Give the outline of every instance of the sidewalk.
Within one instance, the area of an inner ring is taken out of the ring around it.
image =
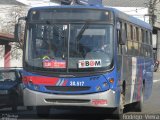
[[[156,82],[160,81],[160,71],[156,71],[158,72],[154,72],[153,75],[153,81]]]

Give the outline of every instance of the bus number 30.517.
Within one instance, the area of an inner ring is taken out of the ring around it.
[[[70,81],[70,86],[84,86],[84,81],[78,82],[80,81]]]

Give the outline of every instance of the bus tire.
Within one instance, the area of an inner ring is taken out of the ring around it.
[[[120,99],[119,106],[115,109],[113,113],[116,118],[121,119],[122,116],[124,112],[125,96],[123,91],[120,95]]]
[[[140,112],[142,112],[143,108],[144,96],[144,87],[142,87],[140,99],[140,101],[136,102],[134,107],[135,109],[135,111]]]
[[[45,118],[43,117],[48,117],[50,112],[50,108],[46,106],[37,106],[36,109],[38,118],[39,117]]]

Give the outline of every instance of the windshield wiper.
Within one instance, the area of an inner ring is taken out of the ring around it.
[[[88,23],[87,21],[82,27],[79,32],[77,36],[76,35],[76,40],[79,41],[81,39],[82,35],[86,29],[87,29],[89,24]]]

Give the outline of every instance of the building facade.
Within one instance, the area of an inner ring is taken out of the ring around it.
[[[152,22],[154,27],[153,34],[154,34],[153,39],[156,39],[157,41],[156,46],[155,44],[154,50],[156,53],[156,61],[157,59],[160,63],[160,0],[154,0],[155,3],[152,7],[151,5],[151,9],[150,12],[151,10]],[[160,65],[158,70],[160,71]]]
[[[19,16],[24,15],[25,13],[26,6],[25,5],[21,3],[16,1],[17,0],[0,0],[0,36],[0,67],[21,67],[22,65],[22,50],[17,48],[16,42],[14,42],[14,36],[13,34],[14,30],[14,26]]]

